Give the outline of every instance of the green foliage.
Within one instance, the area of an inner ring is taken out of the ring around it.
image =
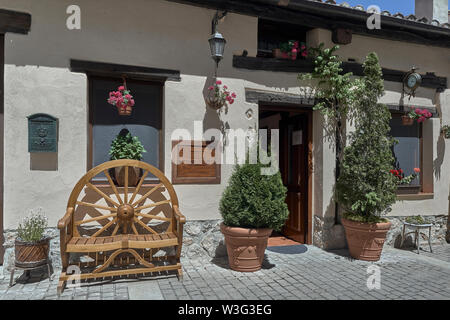
[[[415,216],[410,216],[405,219],[405,220],[407,223],[416,224],[421,225],[419,224],[424,224],[426,223],[423,217],[419,215]]]
[[[124,129],[119,134],[112,142],[109,154],[111,160],[125,159],[142,160],[142,153],[146,151],[137,136],[132,137],[131,133]]]
[[[378,99],[383,95],[384,89],[382,74],[377,55],[371,52],[367,57],[364,66],[364,75],[355,91],[356,95],[354,119],[355,123],[355,131],[350,134],[351,145],[344,149],[343,160],[341,164],[341,173],[336,186],[336,198],[340,205],[354,216],[356,215],[367,221],[374,219],[389,210],[391,205],[396,201],[397,178],[391,172],[395,160],[392,153],[392,147],[395,140],[389,135],[390,129],[389,123],[391,116],[386,105],[378,104]]]
[[[310,49],[310,54],[314,59],[314,72],[306,74],[300,74],[298,78],[302,81],[310,81],[314,89],[317,102],[313,109],[321,112],[325,119],[325,128],[328,136],[334,139],[339,124],[344,124],[347,119],[351,121],[353,116],[353,105],[356,97],[355,93],[360,81],[357,79],[351,80],[352,73],[343,74],[342,63],[339,58],[335,53],[339,48],[339,46],[324,49],[324,45],[322,42],[319,47]],[[343,130],[338,130],[337,134],[341,144],[344,145],[344,134]],[[342,155],[338,154],[339,158]]]
[[[283,185],[279,171],[273,175],[261,175],[262,164],[245,164],[236,166],[230,180],[229,184],[225,190],[220,201],[220,210],[225,225],[234,227],[253,228],[270,228],[276,230],[280,230],[287,219],[289,214],[287,205],[285,201],[287,189]]]
[[[389,221],[388,219],[376,216],[370,215],[372,216],[361,216],[363,215],[347,212],[346,211],[343,215],[343,216],[345,219],[357,222],[362,222],[371,224],[380,223],[385,223]]]
[[[441,130],[442,133],[445,139],[450,139],[450,126],[448,125],[444,125]]]
[[[40,212],[40,209],[37,213],[32,211],[28,217],[25,217],[19,225],[17,230],[19,239],[26,242],[38,242],[44,238],[44,231],[48,224],[48,221],[45,215]]]

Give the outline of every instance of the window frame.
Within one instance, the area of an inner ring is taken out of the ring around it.
[[[93,74],[87,73],[88,89],[88,105],[87,148],[87,165],[86,172],[93,168],[93,121],[94,117],[93,94],[93,84],[94,80],[105,80],[122,81],[121,77],[117,75],[107,74]],[[160,86],[160,97],[159,106],[161,111],[160,114],[160,119],[161,127],[159,130],[159,155],[158,159],[159,165],[157,169],[164,173],[165,172],[164,153],[164,110],[163,106],[164,92],[164,87],[165,85],[163,81],[148,80],[125,75],[128,82],[141,83],[148,85]],[[110,187],[109,183],[106,181],[93,180],[92,183],[100,187]],[[142,186],[144,187],[157,185],[156,184],[160,182],[156,180],[150,181],[152,180],[145,179]]]
[[[419,169],[420,167],[420,173],[419,180],[420,182],[418,186],[399,185],[395,193],[400,196],[419,195],[424,193],[424,181],[423,177],[424,171],[423,164],[424,160],[423,147],[423,123],[419,123],[419,149],[420,155],[419,160],[420,164]],[[391,111],[392,118],[396,117],[400,118],[406,113],[397,111]],[[418,192],[406,192],[412,189],[418,189]]]

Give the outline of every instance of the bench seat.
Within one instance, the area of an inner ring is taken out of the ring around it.
[[[91,238],[87,237],[74,237],[68,242],[66,252],[75,252],[79,253],[86,252],[100,252],[121,249],[129,249],[127,248],[135,249],[158,248],[173,246],[178,245],[178,239],[176,235],[170,232],[169,233],[141,235],[131,235],[131,234]]]

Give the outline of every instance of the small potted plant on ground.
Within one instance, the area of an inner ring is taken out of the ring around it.
[[[15,266],[23,268],[32,268],[47,264],[48,262],[48,256],[50,244],[50,238],[44,235],[45,229],[48,225],[48,221],[45,215],[39,211],[37,212],[33,212],[27,217],[25,217],[19,225],[17,230],[18,234],[15,240]]]
[[[285,223],[289,213],[285,201],[287,189],[283,185],[279,171],[273,175],[261,175],[262,164],[247,164],[237,165],[223,194],[220,203],[220,212],[223,218],[223,222],[220,227],[225,238],[230,268],[237,271],[246,272],[258,271],[261,267],[268,239],[273,230],[279,231]]]
[[[128,159],[137,160],[141,161],[142,157],[142,153],[146,151],[143,146],[138,137],[134,136],[134,138],[127,129],[122,129],[116,138],[112,142],[109,154],[110,154],[110,160]],[[142,174],[141,170],[139,168],[129,167],[128,170],[128,186],[135,186],[137,185]],[[123,167],[116,167],[113,175],[118,186],[124,186],[125,168]]]
[[[386,235],[391,226],[390,222],[382,217],[396,200],[397,179],[390,171],[394,162],[392,150],[394,139],[389,136],[391,115],[386,105],[378,104],[378,100],[383,94],[384,89],[381,70],[376,53],[370,53],[364,64],[364,76],[361,80],[362,86],[357,86],[355,118],[355,131],[351,133],[350,138],[351,144],[345,148],[341,166],[341,172],[336,187],[336,198],[338,202],[345,211],[342,221],[345,231],[350,254],[353,258],[369,261],[376,261],[380,259],[381,254]]]

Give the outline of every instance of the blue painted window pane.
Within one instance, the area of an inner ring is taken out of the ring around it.
[[[162,125],[161,120],[161,109],[162,93],[161,86],[153,83],[127,80],[127,87],[131,92],[136,103],[130,116],[120,116],[116,107],[107,103],[110,91],[117,90],[118,86],[122,85],[122,81],[113,79],[93,78],[92,86],[91,107],[93,111],[93,167],[110,160],[109,150],[112,142],[123,128],[128,129],[132,135],[138,137],[147,152],[143,153],[143,161],[160,169],[160,137]]]
[[[420,152],[420,126],[415,120],[413,125],[409,126],[402,124],[401,116],[393,115],[393,116],[390,122],[391,130],[391,135],[399,142],[393,147],[394,156],[396,161],[397,167],[403,170],[406,177],[414,173],[414,168],[420,168],[420,161],[421,157]],[[420,179],[418,177],[412,181],[410,185],[415,186],[420,185]]]

